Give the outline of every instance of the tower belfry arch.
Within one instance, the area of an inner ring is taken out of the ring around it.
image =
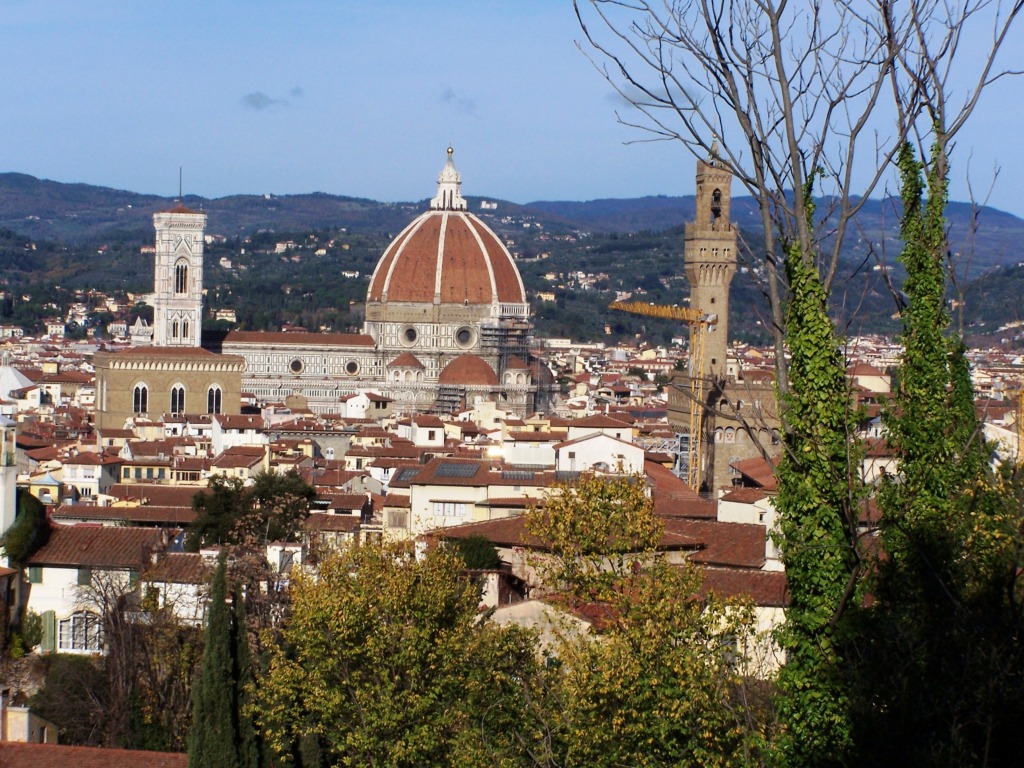
[[[154,291],[151,301],[154,307],[153,346],[201,347],[203,289],[204,232],[207,218],[205,214],[193,211],[180,204],[171,210],[154,214],[154,225],[156,229]]]
[[[738,363],[731,369],[728,363],[729,340],[729,288],[737,267],[738,226],[730,220],[732,173],[720,157],[716,140],[708,157],[696,163],[696,216],[684,226],[684,270],[690,286],[690,309],[699,308],[708,320],[699,339],[690,325],[691,370],[676,374],[668,391],[669,419],[679,435],[679,465],[694,488],[714,494],[737,482],[739,462],[764,458],[777,451],[779,419],[771,375],[763,371],[743,369]],[[703,356],[693,354],[703,340]],[[700,417],[695,417],[694,409],[700,409]],[[693,385],[696,376],[702,386]]]
[[[732,174],[718,156],[718,145],[715,141],[709,158],[697,160],[696,177],[696,215],[694,221],[686,223],[684,238],[684,268],[690,287],[690,306],[718,316],[717,328],[705,338],[704,365],[701,371],[694,371],[693,375],[718,378],[726,376],[729,335],[729,287],[737,266],[737,228],[730,220]]]

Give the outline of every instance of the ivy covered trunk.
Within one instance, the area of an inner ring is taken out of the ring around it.
[[[892,405],[884,414],[890,445],[899,461],[896,476],[887,478],[879,491],[885,559],[875,589],[877,603],[867,614],[868,641],[860,644],[858,742],[865,757],[917,765],[1019,765],[1024,758],[1024,745],[1017,732],[1024,710],[1024,661],[1019,558],[1021,550],[1021,488],[1018,473],[1006,465],[1002,477],[994,476],[988,465],[989,452],[975,408],[970,372],[962,339],[950,331],[945,295],[949,278],[945,215],[949,171],[943,145],[937,140],[925,165],[908,144],[900,152],[903,248],[900,259],[906,270],[903,342],[905,353],[895,384]]]
[[[790,392],[781,397],[785,427],[784,453],[777,468],[778,488],[779,542],[789,584],[790,604],[780,639],[788,657],[780,675],[778,765],[821,766],[845,764],[852,744],[847,695],[840,675],[842,660],[836,636],[844,610],[852,596],[857,558],[855,547],[857,511],[862,495],[859,471],[859,451],[851,429],[850,398],[843,357],[826,309],[826,293],[813,262],[792,245],[788,250],[787,267],[790,291],[787,321],[787,342],[790,353]]]

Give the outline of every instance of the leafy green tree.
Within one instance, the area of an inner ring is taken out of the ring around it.
[[[655,514],[652,500],[647,496],[645,485],[640,477],[583,475],[577,483],[565,486],[550,496],[543,507],[533,511],[525,521],[527,530],[543,542],[550,556],[537,557],[537,565],[545,584],[561,591],[574,603],[621,602],[622,591],[640,571],[637,565],[656,558],[656,553],[664,528]]]
[[[232,595],[230,606],[227,586],[226,557],[221,555],[212,585],[201,673],[193,691],[193,717],[188,746],[190,768],[255,768],[258,762],[254,731],[246,706],[252,680],[244,618],[239,616],[235,606],[242,604],[237,595]]]
[[[869,760],[893,760],[918,765],[1019,765],[1024,753],[1016,728],[1024,712],[1024,670],[1022,592],[1019,578],[1024,539],[1021,526],[1021,481],[1018,470],[1007,466],[995,477],[988,467],[988,451],[977,415],[963,340],[950,332],[945,297],[950,268],[947,259],[945,215],[948,166],[942,141],[936,141],[925,164],[908,144],[900,152],[903,250],[900,258],[906,269],[903,345],[906,351],[896,378],[893,403],[884,415],[890,442],[900,459],[896,477],[887,478],[879,491],[883,544],[888,557],[881,567],[875,592],[879,601],[865,614],[857,676],[861,751]]]
[[[740,648],[753,631],[751,613],[745,604],[725,605],[714,599],[700,599],[701,577],[695,567],[672,565],[658,547],[663,528],[639,478],[586,477],[549,499],[543,509],[530,513],[526,529],[544,543],[546,553],[537,559],[546,582],[559,590],[552,598],[597,617],[598,636],[565,630],[552,650],[560,670],[559,707],[548,715],[558,736],[556,750],[561,766],[720,766],[757,762],[763,753],[764,733],[757,716],[744,702],[744,673],[748,671]]]
[[[50,654],[42,656],[42,686],[30,701],[31,710],[40,716],[57,724],[60,729],[60,742],[67,744],[93,746],[105,746],[107,742],[105,735],[106,702],[108,697],[109,683],[100,659],[89,656],[69,654]]]
[[[290,470],[286,473],[262,472],[255,476],[252,486],[246,486],[241,479],[216,475],[210,478],[208,492],[194,496],[193,506],[198,515],[189,527],[186,539],[187,546],[194,551],[204,546],[219,544],[238,544],[243,542],[296,541],[301,533],[301,525],[308,515],[311,502],[316,496],[316,490],[303,480],[297,470]]]
[[[309,513],[311,503],[316,497],[316,489],[305,481],[296,469],[292,469],[285,473],[265,472],[258,473],[249,492],[257,516],[248,525],[265,536],[268,541],[296,541],[301,532],[301,527]]]
[[[249,510],[243,481],[238,478],[215,475],[210,478],[207,493],[197,493],[193,498],[193,508],[197,514],[195,520],[189,525],[186,536],[186,547],[195,552],[204,546],[234,543],[234,531],[238,521],[244,517]]]
[[[532,679],[542,673],[531,635],[517,628],[502,629],[479,617],[477,587],[464,577],[461,557],[445,548],[434,549],[418,560],[399,548],[366,543],[323,560],[317,579],[300,576],[295,580],[291,615],[281,630],[280,642],[270,650],[269,668],[257,690],[256,710],[263,735],[282,759],[298,760],[318,753],[328,764],[405,766],[514,765],[524,764],[526,747],[540,742],[523,695]]]
[[[14,523],[8,529],[0,540],[0,545],[13,565],[22,566],[32,554],[45,544],[49,537],[50,528],[44,505],[26,490],[17,489],[17,511]]]
[[[486,537],[473,535],[468,537],[448,540],[446,542],[456,550],[463,560],[467,569],[493,570],[502,567],[502,560],[493,544]]]

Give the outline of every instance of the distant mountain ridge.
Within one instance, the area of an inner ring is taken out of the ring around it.
[[[85,184],[50,181],[19,173],[0,173],[0,225],[35,239],[87,241],[117,234],[151,237],[153,212],[173,207],[174,199]],[[211,199],[187,195],[183,204],[209,214],[208,232],[229,236],[248,235],[258,230],[297,232],[343,226],[354,232],[397,233],[419,212],[426,208],[427,201],[388,203],[316,192],[296,195],[235,195]],[[503,226],[502,218],[510,216],[534,221],[550,232],[586,231],[629,234],[646,231],[657,232],[681,226],[695,216],[694,196],[654,196],[626,199],[599,199],[587,201],[536,201],[521,205],[486,196],[468,197],[472,211],[484,215],[495,228],[522,234],[522,225]],[[954,202],[947,207],[951,251],[961,254],[960,268],[972,278],[998,267],[1015,263],[1021,258],[1018,244],[1024,241],[1024,220],[996,209]],[[858,229],[847,244],[846,258],[856,261],[867,258],[894,263],[898,250],[898,200],[867,200],[858,218]],[[738,196],[732,200],[731,215],[753,248],[761,223],[753,199]],[[479,207],[482,200],[498,203],[494,210]]]

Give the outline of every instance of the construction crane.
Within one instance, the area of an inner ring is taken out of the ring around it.
[[[690,399],[689,438],[689,454],[686,478],[688,485],[695,490],[699,490],[702,457],[705,377],[704,372],[704,343],[706,331],[718,321],[717,315],[705,313],[700,309],[660,305],[642,302],[626,302],[616,301],[609,305],[610,309],[648,316],[675,320],[687,323],[691,329],[691,344],[689,361]]]
[[[1015,397],[1016,414],[1015,423],[1015,429],[1017,441],[1017,463],[1024,465],[1024,386],[1021,386],[1018,390]]]

